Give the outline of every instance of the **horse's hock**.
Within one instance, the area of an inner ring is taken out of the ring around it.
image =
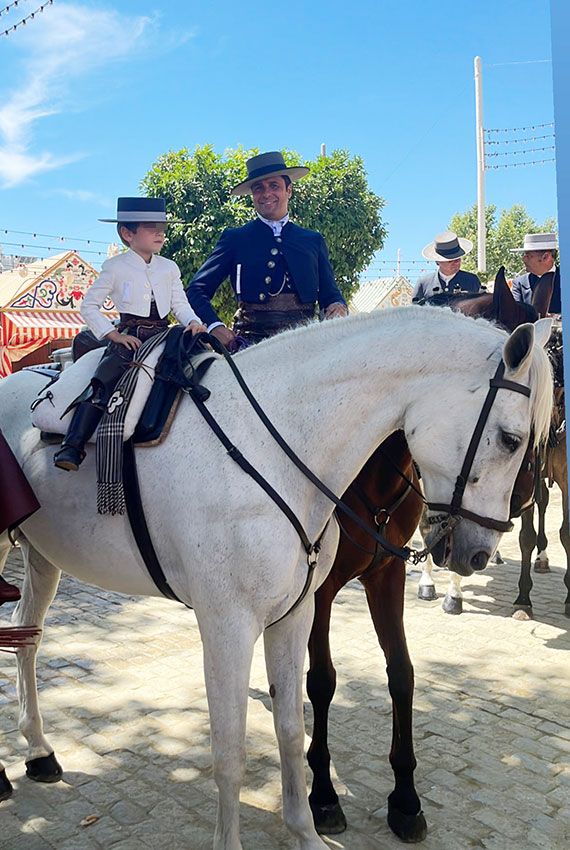
[[[10,656],[1,655],[0,758],[4,760],[17,793],[0,806],[2,850],[73,850],[105,847],[210,850],[215,819],[216,791],[211,775],[207,707],[203,682],[200,641],[193,614],[168,601],[130,599],[90,588],[65,577],[49,617],[41,653],[46,662],[38,671],[45,716],[65,770],[62,783],[40,786],[25,778],[22,756],[16,756],[15,664]],[[565,849],[570,833],[568,798],[570,736],[567,727],[567,661],[570,642],[563,610],[563,551],[555,532],[560,522],[560,492],[553,487],[548,513],[551,574],[534,577],[534,622],[517,622],[509,618],[518,575],[518,527],[500,543],[505,562],[465,581],[463,617],[445,617],[438,601],[426,605],[415,598],[415,582],[407,580],[405,626],[416,673],[414,725],[418,763],[416,778],[429,828],[424,850],[454,850],[474,846],[498,850]],[[331,709],[330,738],[338,789],[349,823],[348,831],[329,842],[331,847],[370,850],[399,846],[385,822],[385,800],[393,782],[386,756],[390,741],[391,709],[382,662],[361,587],[354,582],[341,593],[333,610],[332,643],[338,674],[337,694]],[[248,767],[241,805],[244,850],[291,847],[290,837],[281,822],[278,762],[261,647],[256,646],[248,709]],[[13,551],[5,575],[9,580],[21,578],[18,550]]]

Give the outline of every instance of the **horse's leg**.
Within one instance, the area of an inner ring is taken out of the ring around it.
[[[520,619],[532,619],[532,607],[530,594],[533,584],[531,576],[531,557],[537,541],[537,536],[534,524],[534,510],[532,506],[521,513],[521,528],[519,534],[519,544],[521,551],[521,570],[519,580],[519,594],[514,603],[514,616]]]
[[[266,666],[273,705],[273,717],[279,745],[281,764],[283,803],[283,818],[286,825],[296,838],[299,850],[325,850],[326,845],[317,835],[308,801],[303,756],[305,731],[303,720],[303,691],[302,684],[304,659],[314,611],[314,600],[312,596],[296,610],[264,632]]]
[[[254,644],[258,636],[255,624],[245,615],[241,621],[236,617],[203,621],[198,617],[203,642],[205,679],[210,719],[213,774],[218,790],[218,802],[217,819],[213,846],[215,850],[243,850],[239,834],[239,795],[244,776],[246,756],[245,743],[248,690]]]
[[[416,842],[424,839],[427,833],[427,826],[414,784],[413,775],[416,765],[413,747],[412,726],[412,708],[414,684],[414,674],[406,643],[403,620],[405,565],[400,559],[393,558],[391,562],[373,571],[363,579],[369,607],[378,639],[386,657],[388,684],[393,706],[393,725],[390,761],[395,777],[395,786],[388,798],[388,823],[393,832],[405,842]]]
[[[313,708],[313,728],[312,739],[307,755],[309,765],[313,773],[312,790],[308,798],[317,831],[322,834],[337,834],[345,830],[347,823],[330,776],[330,755],[328,747],[328,722],[329,708],[333,698],[336,686],[336,673],[330,653],[330,620],[332,603],[339,589],[339,584],[335,579],[335,567],[315,594],[315,613],[309,641],[309,670],[307,676],[307,692]]]
[[[461,587],[461,576],[454,572],[451,572],[450,577],[450,583],[445,597],[442,604],[442,608],[445,613],[450,614],[457,615],[463,612],[462,604],[463,598]]]
[[[564,578],[564,582],[567,589],[567,594],[565,602],[565,615],[570,618],[570,537],[569,514],[568,485],[566,464],[564,461],[563,465],[562,476],[559,483],[562,495],[562,509],[563,513],[562,522],[560,529],[560,540],[564,548],[566,555],[567,564]],[[565,443],[562,450],[565,451]]]
[[[540,497],[538,503],[538,527],[537,544],[538,552],[535,560],[534,571],[538,573],[545,573],[550,572],[549,563],[547,552],[548,541],[546,536],[545,523],[546,513],[550,498],[550,495],[546,480],[542,479],[540,483]]]
[[[36,676],[36,657],[41,638],[41,633],[31,645],[18,648],[16,653],[18,669],[18,696],[20,708],[19,729],[28,742],[28,754],[26,762],[26,775],[37,782],[56,782],[62,778],[62,770],[54,754],[53,748],[44,736],[42,720],[39,707]],[[22,537],[20,543],[26,569],[21,599],[16,608],[13,617],[13,624],[18,625],[35,626],[41,629],[48,609],[56,593],[60,577],[61,571],[45,559]]]
[[[430,554],[428,555],[422,566],[422,571],[418,585],[418,599],[425,601],[434,601],[437,597],[436,588],[432,576],[432,572],[434,564]]]
[[[0,761],[0,802],[9,798],[13,791],[13,787],[8,778],[3,764]],[[7,558],[11,548],[11,544],[6,533],[5,534],[0,535],[0,576],[4,569]]]

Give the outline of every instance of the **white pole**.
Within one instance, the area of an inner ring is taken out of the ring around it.
[[[397,277],[401,276],[400,275],[400,269],[401,253],[401,249],[397,248]]]
[[[321,157],[326,157],[326,144],[322,142],[320,152]]]
[[[486,233],[485,210],[485,173],[484,150],[483,105],[481,59],[478,55],[474,60],[475,94],[476,120],[477,166],[477,218],[478,272],[486,273]]]

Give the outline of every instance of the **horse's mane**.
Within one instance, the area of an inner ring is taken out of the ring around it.
[[[275,348],[288,345],[298,351],[301,357],[303,339],[310,339],[317,333],[322,347],[333,346],[336,341],[354,333],[355,325],[364,334],[368,328],[384,323],[387,327],[399,324],[404,315],[411,323],[417,322],[417,331],[430,335],[430,327],[453,336],[463,322],[465,329],[473,326],[474,319],[446,307],[437,307],[412,305],[352,315],[324,322],[313,321],[278,334],[240,353],[240,359],[258,355],[261,351],[273,353]],[[531,403],[531,422],[537,445],[547,437],[552,413],[552,370],[546,351],[534,345],[530,369]],[[477,318],[476,322],[479,329],[484,331],[488,338],[486,344],[494,348],[489,360],[498,364],[508,333],[497,325],[483,318]]]

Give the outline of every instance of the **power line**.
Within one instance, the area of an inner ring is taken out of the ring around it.
[[[498,145],[519,144],[529,142],[555,138],[555,133],[545,135],[526,137],[521,137],[513,139],[495,140],[485,140],[485,145]]]
[[[37,15],[44,11],[45,8],[53,4],[53,0],[45,0],[47,1],[33,12],[15,24],[8,28],[2,32],[0,32],[0,36],[7,36],[21,26],[25,26],[27,22],[34,19],[36,15]]]
[[[22,0],[15,0],[15,2],[10,3],[6,6],[4,8],[0,9],[0,17],[4,14],[8,13],[11,9],[18,6],[21,1]]]
[[[20,243],[8,242],[4,242],[1,244],[13,247],[24,248],[38,249],[43,250],[54,251],[58,250],[56,246],[50,246],[26,244]],[[90,254],[94,254],[100,256],[107,256],[107,252],[98,251],[90,250],[82,250],[81,253]],[[67,248],[66,251],[75,251],[75,249],[71,248]]]
[[[510,156],[524,155],[529,153],[540,152],[548,150],[555,150],[555,146],[554,145],[550,146],[524,149],[520,150],[516,150],[493,152],[486,154],[487,157]]]

